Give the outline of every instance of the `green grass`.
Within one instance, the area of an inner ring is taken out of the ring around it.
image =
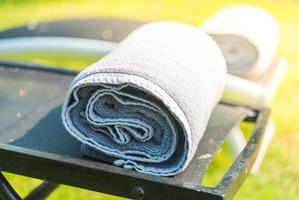
[[[203,1],[181,1],[177,0],[173,1],[169,0],[159,1],[142,1],[138,0],[124,1],[112,0],[114,1],[73,1],[69,2],[65,1],[6,1],[0,0],[0,29],[3,29],[25,24],[34,21],[38,21],[67,18],[90,17],[113,17],[148,20],[170,20],[179,21],[196,25],[201,24],[207,17],[221,8],[234,4],[247,4],[260,6],[270,11],[278,19],[281,29],[281,41],[278,54],[288,59],[289,65],[287,75],[282,83],[273,103],[273,110],[272,114],[277,125],[277,130],[276,135],[267,153],[259,173],[248,178],[236,196],[236,199],[244,200],[251,199],[262,199],[287,200],[299,198],[299,150],[298,146],[299,140],[299,109],[298,105],[299,99],[299,61],[298,57],[299,53],[299,2],[290,0],[240,1],[225,0]],[[92,199],[116,199],[118,198],[84,190],[80,190],[66,186],[61,186],[47,199]],[[8,178],[17,189],[22,196],[41,181],[14,175],[6,174]],[[214,183],[221,173],[225,171],[229,164],[222,155],[216,160],[209,171],[209,179],[208,183]],[[90,63],[92,61],[60,61],[53,64],[60,66],[70,66],[78,69]],[[27,55],[20,55],[23,59],[28,60]],[[34,61],[44,62],[49,63],[45,59],[39,60]],[[224,153],[226,157],[230,157]]]

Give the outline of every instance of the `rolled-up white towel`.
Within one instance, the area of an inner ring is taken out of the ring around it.
[[[83,143],[82,152],[89,156],[109,162],[113,164],[145,173],[164,176],[174,175],[184,170],[192,158],[199,142],[204,132],[210,115],[214,107],[221,98],[224,89],[226,76],[226,68],[225,61],[221,52],[214,40],[205,33],[191,26],[172,22],[158,22],[145,25],[133,32],[111,53],[96,63],[84,70],[75,78],[71,84],[63,106],[62,117],[63,123],[68,131],[75,137]]]
[[[279,41],[279,27],[277,22],[272,15],[263,9],[251,6],[231,6],[220,11],[208,19],[201,27],[205,31],[213,37],[221,49],[227,62],[227,68],[229,73],[246,78],[249,77],[256,77],[262,75],[268,68],[273,60]]]

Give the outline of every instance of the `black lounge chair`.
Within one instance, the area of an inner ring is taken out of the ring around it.
[[[224,103],[220,103],[215,109],[211,117],[206,131],[198,147],[196,154],[186,170],[182,173],[173,177],[159,177],[140,173],[113,166],[90,159],[81,155],[80,150],[80,143],[68,134],[62,124],[60,116],[61,107],[68,85],[78,72],[27,63],[0,61],[0,110],[0,171],[8,172],[45,180],[42,184],[31,192],[25,200],[42,199],[49,195],[60,183],[86,189],[134,199],[190,199],[231,199],[239,189],[250,172],[262,145],[270,110],[268,106],[259,109]],[[73,20],[35,24],[0,32],[0,39],[21,37],[38,36],[76,37],[118,42],[133,30],[142,24],[142,22],[104,19],[94,19],[90,20]],[[246,145],[216,187],[204,187],[201,183],[209,164],[229,133],[244,120],[253,123],[255,127]],[[21,198],[1,173],[0,175],[0,199],[9,199],[16,200]],[[278,60],[260,82],[263,86],[268,84],[274,72],[281,66],[282,62]]]

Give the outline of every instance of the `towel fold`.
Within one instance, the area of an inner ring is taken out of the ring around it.
[[[246,78],[260,76],[268,69],[272,62],[279,42],[279,30],[278,23],[270,13],[260,8],[249,6],[231,6],[220,11],[211,17],[202,25],[202,29],[211,35],[215,40],[221,49],[227,62],[227,68],[229,73]]]
[[[132,33],[111,53],[83,71],[73,80],[67,93],[62,112],[62,121],[68,132],[83,143],[81,150],[85,155],[105,161],[115,165],[145,173],[164,176],[174,175],[184,170],[196,151],[199,142],[205,130],[211,112],[220,99],[224,89],[226,73],[225,61],[216,43],[205,33],[191,26],[172,22],[155,22],[143,26]]]

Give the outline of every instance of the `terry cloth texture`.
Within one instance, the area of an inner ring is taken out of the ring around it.
[[[83,143],[81,150],[85,155],[105,161],[115,165],[145,173],[164,176],[174,175],[184,170],[196,151],[199,142],[205,130],[211,112],[220,99],[224,90],[226,73],[226,67],[224,58],[216,43],[205,33],[196,28],[183,24],[171,22],[155,22],[143,26],[132,33],[111,53],[96,63],[82,71],[73,81],[70,86],[63,106],[62,117],[63,123],[68,132]]]
[[[271,14],[262,9],[250,6],[231,6],[220,11],[210,18],[203,24],[202,29],[212,36],[218,44],[222,51],[226,60],[228,72],[234,75],[240,76],[245,78],[250,77],[257,77],[263,74],[271,64],[277,48],[279,40],[279,29],[278,24]]]

